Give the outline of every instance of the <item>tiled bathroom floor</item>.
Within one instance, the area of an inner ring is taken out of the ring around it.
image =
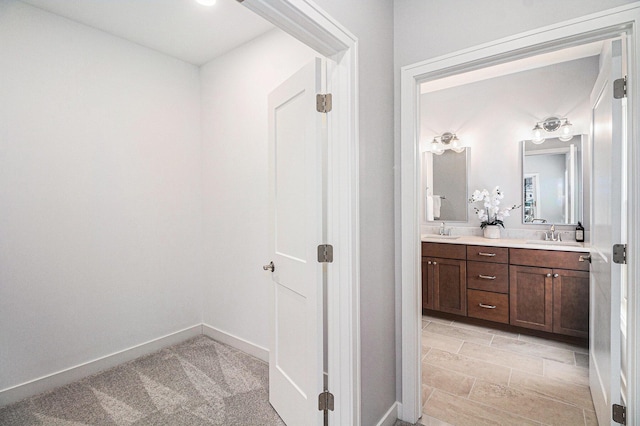
[[[577,425],[598,426],[588,384],[588,349],[559,342],[440,319],[423,315],[422,344],[422,384],[423,416],[420,421],[424,426],[463,425],[559,425],[568,426]]]

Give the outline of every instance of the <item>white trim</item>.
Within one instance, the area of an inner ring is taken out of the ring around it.
[[[640,282],[639,251],[632,245],[640,240],[640,153],[632,141],[640,141],[640,124],[636,117],[640,98],[638,60],[640,56],[640,37],[637,32],[640,21],[640,1],[631,4],[530,31],[403,67],[401,71],[401,139],[400,143],[401,177],[401,244],[402,364],[402,403],[400,411],[400,419],[414,423],[420,416],[420,316],[420,249],[418,205],[418,150],[417,146],[418,82],[427,79],[432,79],[532,55],[590,41],[628,29],[634,45],[629,64],[631,103],[629,107],[629,128],[628,149],[632,174],[629,189],[629,282]],[[639,316],[640,302],[640,293],[635,286],[630,286],[629,293],[628,373],[629,383],[629,401],[627,418],[637,418],[640,414],[638,407],[640,392],[640,380],[636,379],[640,363],[637,349],[640,338]]]
[[[333,110],[328,115],[329,124],[327,218],[327,243],[334,245],[334,262],[328,265],[327,333],[328,337],[328,374],[329,388],[335,397],[335,410],[329,413],[329,423],[360,426],[360,342],[359,243],[359,227],[358,100],[358,39],[311,0],[244,0],[242,4],[333,61],[327,81],[329,89],[333,95]]]
[[[16,402],[24,398],[62,386],[124,363],[202,334],[202,326],[198,324],[131,347],[108,355],[103,356],[33,380],[4,389],[0,391],[0,407]]]
[[[203,323],[202,326],[202,334],[222,343],[226,344],[255,357],[267,363],[269,362],[269,351],[268,349],[226,332],[207,324]]]
[[[393,404],[376,425],[377,426],[393,426],[398,418],[398,409],[400,405],[398,402],[394,402]]]

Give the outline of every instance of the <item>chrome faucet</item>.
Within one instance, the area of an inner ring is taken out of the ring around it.
[[[556,232],[555,228],[555,224],[552,224],[549,232],[545,232],[545,241],[561,241],[561,233],[560,231]]]
[[[443,236],[446,235],[445,222],[442,222],[439,231],[439,235]]]

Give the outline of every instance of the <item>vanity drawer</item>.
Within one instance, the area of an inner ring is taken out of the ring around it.
[[[507,324],[509,323],[509,295],[471,289],[467,291],[467,316]]]
[[[581,256],[587,256],[589,253],[530,249],[511,249],[510,250],[511,265],[535,266],[551,268],[588,271],[591,263],[579,260]]]
[[[479,246],[471,245],[467,245],[467,260],[472,260],[484,262],[503,263],[508,263],[509,257],[509,249],[504,247]]]
[[[466,254],[465,245],[457,244],[442,243],[422,242],[422,256],[435,257],[451,259],[466,260]]]
[[[509,269],[508,264],[471,261],[467,261],[467,288],[502,293],[508,293],[509,285]]]

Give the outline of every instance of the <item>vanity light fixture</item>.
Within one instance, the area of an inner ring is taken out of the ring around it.
[[[533,129],[532,142],[535,144],[540,144],[544,142],[546,133],[552,133],[557,132],[558,139],[562,141],[568,141],[573,138],[573,129],[572,125],[567,118],[550,117],[542,121],[536,123]]]
[[[461,153],[465,151],[465,147],[460,145],[460,141],[455,133],[446,132],[441,135],[434,137],[431,146],[431,152],[437,155],[442,155],[445,151],[445,150],[449,149],[457,153]]]

